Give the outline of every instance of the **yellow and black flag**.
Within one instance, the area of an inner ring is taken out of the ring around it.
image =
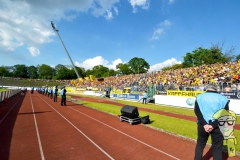
[[[95,76],[93,75],[89,75],[89,77],[92,83],[95,79]]]

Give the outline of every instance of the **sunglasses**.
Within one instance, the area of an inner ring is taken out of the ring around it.
[[[218,121],[219,126],[221,126],[225,125],[225,122],[230,126],[232,126],[234,124],[235,120],[229,120],[227,121]]]

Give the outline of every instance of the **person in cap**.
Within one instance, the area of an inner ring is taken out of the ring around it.
[[[197,131],[198,135],[197,142],[195,150],[195,155],[194,160],[201,160],[202,158],[203,150],[205,147],[208,139],[211,134],[212,141],[213,159],[216,160],[222,160],[222,150],[223,140],[224,138],[221,132],[218,124],[218,120],[214,118],[214,114],[220,110],[222,109],[229,110],[229,104],[230,100],[224,96],[218,93],[217,92],[217,87],[213,85],[207,85],[205,88],[206,92],[205,92],[201,94],[197,95],[194,108],[194,111],[197,117]]]

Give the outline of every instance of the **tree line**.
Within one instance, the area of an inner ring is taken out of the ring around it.
[[[10,77],[21,78],[42,79],[65,80],[75,79],[78,78],[75,71],[73,67],[66,66],[59,64],[54,67],[52,67],[46,64],[39,65],[35,66],[31,65],[32,66],[27,66],[23,64],[19,64],[12,66],[0,66],[0,77]],[[233,61],[237,61],[240,59],[240,55],[234,55],[233,53],[236,48],[232,47],[224,53],[222,52],[223,44],[221,47],[218,43],[217,45],[213,45],[210,49],[205,49],[201,47],[197,49],[187,53],[183,58],[183,63],[179,64],[175,64],[162,68],[162,70],[166,70],[184,68],[192,67],[201,65],[205,64],[224,63]],[[85,77],[91,75],[96,76],[94,77],[98,78],[121,75],[136,74],[145,73],[149,71],[150,65],[142,58],[134,57],[127,63],[120,63],[116,65],[116,70],[110,69],[102,65],[95,66],[91,69],[85,70],[84,68],[75,66],[76,69],[80,77],[84,78]]]

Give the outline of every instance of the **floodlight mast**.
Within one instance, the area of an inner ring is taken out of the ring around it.
[[[53,21],[51,21],[51,24],[54,31],[55,31],[59,38],[64,48],[71,63],[75,71],[75,73],[76,73],[78,78],[80,78],[80,77],[77,70],[76,71],[76,67],[75,67],[71,58],[62,40],[58,32],[59,30],[56,29],[54,23],[53,25]]]

